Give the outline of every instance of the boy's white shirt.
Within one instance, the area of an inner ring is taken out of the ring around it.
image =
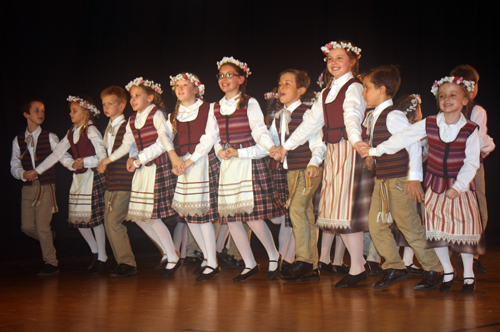
[[[479,125],[479,131],[478,133],[480,141],[481,151],[482,156],[485,157],[492,151],[496,148],[492,137],[488,136],[487,121],[487,114],[484,108],[479,105],[475,105],[471,113],[471,121],[472,121]]]
[[[109,157],[112,153],[112,149],[115,142],[116,135],[120,126],[126,121],[125,117],[122,113],[121,115],[114,119],[113,121],[109,120],[109,122],[108,126],[111,126],[112,132],[109,132],[107,128],[104,134],[103,140],[107,146],[108,147],[105,146],[107,154]],[[137,157],[138,151],[136,146],[133,146],[129,152],[129,157]]]

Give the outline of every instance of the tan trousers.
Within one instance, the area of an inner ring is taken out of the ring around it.
[[[480,163],[480,167],[477,172],[475,178],[476,190],[476,194],[479,206],[480,213],[483,226],[483,230],[485,229],[488,221],[487,201],[485,194],[485,187],[484,168],[483,163]]]
[[[126,226],[123,223],[128,211],[130,196],[130,191],[107,191],[106,189],[105,195],[106,211],[105,209],[104,223],[107,235],[113,251],[114,256],[118,264],[125,264],[136,267],[136,262],[130,243]],[[111,199],[111,211],[109,211],[110,201]]]
[[[311,189],[308,194],[303,194],[306,187],[306,182],[305,169],[289,171],[287,173],[287,179],[290,196],[291,196],[295,178],[297,171],[299,174],[295,192],[290,202],[289,209],[289,215],[292,223],[296,244],[296,261],[301,261],[313,264],[313,268],[317,269],[319,256],[318,255],[315,217],[313,211],[313,197],[322,180],[323,169],[320,167],[320,176],[311,179]]]
[[[388,179],[389,187],[390,210],[393,219],[414,251],[415,255],[425,271],[434,271],[441,272],[443,269],[433,249],[425,249],[427,241],[424,228],[417,210],[417,204],[411,200],[411,196],[405,194],[407,183],[406,177]],[[371,237],[377,251],[385,260],[382,266],[383,270],[390,269],[405,269],[406,267],[400,255],[390,227],[391,224],[378,222],[377,217],[379,210],[381,180],[376,179],[369,213],[369,228]]]
[[[58,261],[56,257],[56,251],[53,242],[53,234],[51,229],[52,211],[52,199],[50,189],[48,185],[42,186],[42,197],[39,205],[35,207],[32,206],[39,188],[40,186],[40,182],[36,181],[30,186],[23,186],[22,191],[21,216],[21,229],[26,235],[35,239],[40,242],[41,249],[44,262],[58,267]]]

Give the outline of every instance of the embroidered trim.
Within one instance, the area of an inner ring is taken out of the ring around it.
[[[462,244],[475,245],[479,242],[481,234],[473,235],[468,235],[452,234],[446,233],[439,231],[426,231],[426,235],[428,240],[442,240],[453,243]]]
[[[142,210],[131,210],[129,209],[126,217],[125,220],[129,220],[134,222],[137,221],[146,221],[146,222],[150,220],[152,215],[152,212],[150,212]]]
[[[210,207],[210,203],[209,201],[199,202],[200,203],[192,202],[188,203],[182,202],[176,201],[178,200],[173,200],[172,203],[172,208],[176,210],[180,216],[184,217],[190,215],[194,217],[196,215],[200,216],[204,215],[208,213]]]
[[[241,214],[245,213],[250,214],[253,212],[254,205],[254,201],[253,200],[249,201],[238,202],[234,204],[219,204],[219,213],[221,217],[226,217],[230,216],[234,218],[235,214],[241,213]]]
[[[350,229],[351,227],[351,222],[347,220],[333,220],[325,218],[322,218],[318,217],[317,222],[317,226],[323,229]]]

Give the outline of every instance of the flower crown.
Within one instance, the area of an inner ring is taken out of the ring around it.
[[[317,83],[318,84],[321,89],[325,83],[324,80],[324,73],[322,72],[318,78]]]
[[[328,43],[322,47],[321,48],[322,52],[326,55],[333,49],[338,48],[343,48],[347,50],[345,51],[351,51],[356,54],[358,59],[361,57],[361,48],[353,46],[349,41],[349,43],[332,41],[332,42]],[[326,62],[327,61],[327,57],[325,57],[324,61]]]
[[[67,101],[72,102],[78,103],[79,105],[88,110],[95,116],[99,115],[101,113],[100,112],[93,104],[89,103],[78,96],[73,96],[69,95],[67,98]]]
[[[154,81],[144,80],[143,77],[138,77],[128,83],[125,88],[129,93],[133,86],[138,86],[143,85],[149,87],[159,94],[162,94],[163,90],[161,88],[161,84],[157,83],[154,83]]]
[[[222,66],[223,65],[227,63],[231,63],[237,66],[243,70],[246,74],[246,78],[247,77],[252,74],[251,73],[250,69],[247,64],[231,57],[223,57],[223,59],[222,60],[217,62],[217,66],[219,70]]]
[[[278,98],[278,93],[268,92],[264,94],[264,98],[269,101],[270,100],[274,100]]]
[[[193,83],[195,87],[197,87],[199,91],[200,96],[203,97],[205,91],[205,87],[200,81],[197,77],[190,73],[186,73],[184,74],[179,74],[174,77],[170,75],[170,85],[172,86],[172,90],[176,89],[175,88],[175,83],[180,80],[187,80]]]
[[[412,97],[411,104],[407,109],[402,112],[406,115],[407,113],[416,111],[418,105],[421,105],[422,102],[419,94],[414,94],[409,96]]]
[[[438,90],[441,85],[445,83],[453,83],[464,86],[468,92],[473,92],[474,90],[475,83],[474,81],[464,80],[463,77],[450,76],[446,76],[438,81],[435,81],[431,89],[431,91],[437,99]]]

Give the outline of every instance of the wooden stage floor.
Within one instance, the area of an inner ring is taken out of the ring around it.
[[[279,280],[266,282],[267,258],[260,252],[257,258],[261,265],[261,274],[243,283],[234,283],[231,279],[240,272],[227,268],[209,282],[196,282],[193,273],[195,265],[183,265],[172,279],[162,280],[153,268],[159,259],[158,255],[144,254],[137,257],[139,272],[137,276],[118,279],[109,278],[109,268],[104,275],[90,277],[84,269],[89,261],[85,258],[69,258],[60,260],[61,272],[57,276],[37,277],[38,262],[29,261],[3,262],[0,274],[0,331],[232,331],[461,331],[500,331],[500,246],[490,249],[482,261],[489,273],[477,276],[477,291],[472,294],[461,294],[461,275],[450,293],[443,294],[436,290],[423,292],[412,289],[419,279],[414,277],[382,290],[374,290],[371,286],[378,278],[370,278],[355,289],[336,290],[333,285],[342,277],[323,274],[319,282],[290,283]]]

